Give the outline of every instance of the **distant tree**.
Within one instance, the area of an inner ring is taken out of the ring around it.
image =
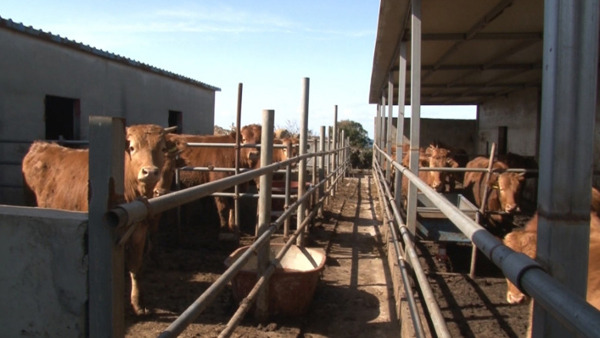
[[[369,148],[370,142],[367,131],[363,128],[361,124],[357,122],[349,120],[341,120],[337,125],[340,132],[344,130],[344,136],[348,138],[351,147],[350,158],[351,164],[353,168],[369,169],[372,164],[372,149]]]
[[[293,120],[286,120],[286,122],[282,125],[276,125],[275,128],[277,130],[287,130],[288,133],[292,135],[299,135],[300,133],[300,127],[297,121]],[[307,131],[309,137],[314,135],[313,131],[309,129]]]
[[[216,135],[227,135],[232,131],[227,129],[226,129],[217,125],[215,125],[213,134]]]
[[[369,140],[367,131],[363,128],[361,124],[357,122],[349,120],[343,120],[338,122],[338,127],[339,131],[344,131],[344,135],[348,138],[351,146],[358,148],[364,148],[368,146]]]

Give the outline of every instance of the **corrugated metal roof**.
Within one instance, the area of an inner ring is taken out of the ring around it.
[[[9,30],[30,36],[31,37],[58,44],[64,47],[73,49],[82,52],[140,69],[141,70],[161,75],[179,81],[213,91],[220,91],[221,89],[193,79],[164,70],[153,66],[112,53],[59,36],[51,33],[36,29],[30,26],[26,26],[21,23],[17,23],[11,20],[0,17],[0,28]]]

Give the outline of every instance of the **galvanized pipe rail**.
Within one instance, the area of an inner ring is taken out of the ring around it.
[[[269,173],[297,161],[311,157],[323,156],[345,150],[341,148],[322,152],[307,154],[232,176],[220,180],[174,192],[148,200],[139,200],[117,206],[108,212],[106,216],[108,223],[114,227],[128,227],[126,232],[122,237],[120,243],[124,243],[130,236],[138,222],[152,216],[219,191]],[[173,324],[179,332],[175,331],[164,333],[166,336],[177,335],[213,301],[218,293],[233,277],[247,259],[243,255],[237,264],[232,265],[210,288],[206,290],[182,316]],[[279,217],[277,222],[281,223],[290,216],[295,209],[309,198],[311,194],[333,176],[337,176],[327,190],[328,194],[335,188],[335,184],[341,177],[340,173],[347,168],[341,165],[338,169],[326,176],[317,186],[313,187],[293,204]],[[256,241],[254,246],[249,250],[248,255],[264,241],[269,237],[272,231],[267,231]],[[306,218],[303,223],[307,223],[311,218]],[[317,213],[315,208],[311,215]]]
[[[244,253],[191,305],[163,332],[161,333],[160,337],[174,337],[178,335],[209,306],[216,297],[250,258],[252,254],[255,254],[260,248],[268,243],[269,238],[298,207],[303,203],[310,198],[311,194],[322,185],[326,183],[329,176],[327,178],[318,183],[318,185],[310,188],[306,193],[290,206],[276,221],[272,223]],[[312,212],[303,222],[289,242],[295,240],[309,222],[312,216],[316,214],[318,208],[313,208]],[[329,187],[328,194],[341,177],[340,173],[347,167],[341,165],[336,172],[332,172],[330,176],[337,175],[334,180],[334,184]],[[306,154],[305,157],[316,156],[322,156],[318,153],[316,154]],[[258,287],[254,293],[258,294]],[[263,167],[268,168],[272,166]],[[321,198],[324,200],[325,196]]]
[[[389,193],[389,189],[383,176],[379,164],[376,160],[373,163],[373,169],[376,173],[375,177],[375,181],[378,191],[379,196],[381,197],[382,205],[387,220],[386,224],[391,234],[396,256],[396,259],[401,273],[401,277],[408,303],[411,316],[411,320],[417,337],[424,337],[425,335],[418,310],[415,301],[405,262],[406,260],[406,253],[399,244],[399,241],[394,223],[395,220],[399,225],[402,224],[398,215],[394,218],[390,213],[388,203],[392,201],[393,199]],[[385,185],[385,193],[382,185]]]
[[[325,201],[325,196],[322,196],[301,224],[286,242],[281,250],[271,262],[269,266],[265,272],[258,280],[247,296],[241,302],[238,309],[227,324],[224,330],[220,333],[219,337],[228,337],[232,334],[236,327],[250,308],[256,299],[258,293],[274,272],[278,264],[288,250],[296,241],[298,236],[302,234],[306,227],[317,214],[319,210],[319,206]],[[310,197],[311,194],[325,184],[327,180],[321,180],[320,182],[308,190],[301,199],[293,204],[289,210],[293,210]],[[276,221],[272,223],[269,229],[271,234],[280,228],[285,219],[289,218],[291,211],[287,214],[282,214]],[[338,181],[341,176],[338,175],[334,183]],[[333,186],[327,190],[328,195],[333,187]],[[345,168],[339,168],[342,173]],[[347,163],[343,164],[346,168]]]
[[[503,243],[481,226],[465,215],[456,207],[426,184],[407,168],[397,162],[393,161],[393,165],[399,173],[405,175],[447,218],[453,222],[462,233],[466,236],[497,266],[502,270],[505,276],[521,290],[535,299],[536,303],[544,308],[568,328],[586,336],[596,336],[600,330],[600,312],[580,297],[576,295],[545,272],[537,262],[522,253],[518,253],[507,247]],[[374,144],[375,150],[392,162],[392,158]]]
[[[435,330],[438,337],[451,337],[438,304],[436,300],[430,285],[421,265],[416,251],[413,244],[413,238],[403,221],[395,203],[390,203],[394,212],[396,222],[397,222],[405,247],[405,251],[408,255],[409,261],[412,267],[416,277]],[[385,195],[390,202],[393,200],[392,195],[386,182],[384,180],[383,185],[386,191]],[[376,160],[374,164],[378,178],[383,179],[382,171],[380,165]],[[419,317],[418,313],[410,311],[413,322]],[[412,295],[410,285],[406,293]],[[416,331],[420,321],[414,326]]]

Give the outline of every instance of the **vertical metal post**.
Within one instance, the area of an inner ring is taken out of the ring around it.
[[[388,113],[387,130],[386,153],[391,156],[392,152],[392,143],[393,135],[392,131],[393,121],[393,90],[394,92],[393,75],[390,71],[388,78]],[[386,179],[389,183],[391,176],[391,172],[393,167],[390,161],[387,161],[386,172]]]
[[[327,130],[326,145],[326,151],[330,152],[331,148],[331,137],[332,127],[328,125]],[[330,162],[331,155],[328,153],[325,157],[325,164],[326,168],[325,173],[325,177],[328,177],[331,171],[331,160]],[[332,179],[328,178],[325,185],[328,190],[331,185],[331,180]],[[328,193],[325,202],[326,204],[329,203],[329,198],[331,195],[331,193]]]
[[[386,122],[387,122],[385,113],[385,109],[387,102],[386,98],[382,95],[381,102],[382,102],[381,107],[381,116],[380,129],[379,146],[382,151],[385,151],[386,125],[387,126]],[[380,163],[382,167],[386,167],[384,165],[386,161],[384,156],[380,153],[379,156],[379,163]]]
[[[380,132],[381,115],[380,102],[379,104],[378,102],[377,107],[374,130],[374,145],[380,146],[379,140]],[[378,162],[381,163],[379,154],[375,151],[373,152],[374,160],[377,159]]]
[[[421,56],[421,0],[413,0],[411,8],[412,10],[411,21],[411,107],[410,150],[410,169],[413,173],[418,174],[418,170],[420,138],[420,116]],[[410,232],[414,235],[416,228],[417,189],[414,184],[409,183],[407,207],[407,225]]]
[[[260,180],[258,208],[259,214],[257,236],[261,236],[268,228],[271,222],[271,206],[272,182],[273,172],[261,175]],[[261,168],[272,163],[273,149],[273,142],[274,110],[263,110],[262,115],[261,148]],[[264,286],[257,296],[255,314],[257,319],[262,322],[268,320],[268,301],[269,297],[268,282]],[[257,275],[262,276],[269,266],[270,258],[270,240],[257,250]]]
[[[344,149],[345,145],[345,131],[341,129],[339,147],[342,149]],[[345,151],[346,150],[340,150],[340,152],[338,162],[338,166],[342,166],[344,165],[345,157]],[[345,172],[340,172],[341,177],[340,181],[343,182],[345,174]]]
[[[242,102],[242,98],[243,84],[239,82],[238,87],[237,112],[236,117],[236,140],[235,163],[235,175],[239,174],[240,170],[240,134],[241,124]],[[235,185],[234,190],[234,218],[236,233],[239,228],[240,230],[239,201],[239,185]]]
[[[307,151],[308,118],[309,96],[309,78],[303,78],[302,85],[302,103],[300,121],[300,134],[299,155],[304,155]],[[299,164],[298,187],[298,198],[304,195],[305,191],[306,177],[306,159],[302,159]],[[301,203],[298,208],[297,213],[297,228],[299,229],[304,220],[306,207],[305,203]],[[302,230],[297,239],[296,244],[302,248],[304,245],[304,236],[305,232]]]
[[[318,183],[317,176],[318,175],[317,164],[318,159],[317,156],[313,156],[315,157],[312,157],[312,165],[313,163],[312,170],[312,184],[314,187]],[[320,197],[318,189],[316,189],[313,194],[311,205],[311,211],[314,206]],[[312,151],[315,155],[317,152],[317,147],[318,141],[315,137],[313,140],[313,151]]]
[[[320,182],[324,179],[325,175],[325,155],[321,155],[320,157],[319,168],[319,182]],[[319,147],[320,152],[324,152],[325,150],[325,126],[321,126],[320,130],[320,134]],[[319,186],[319,198],[324,195],[324,186],[323,184]],[[322,217],[323,213],[323,203],[322,203],[319,208],[319,214],[318,212],[319,217]]]
[[[592,175],[593,146],[596,105],[598,61],[599,1],[574,1],[546,0],[544,7],[544,29],[541,130],[540,135],[540,165],[538,195],[538,234],[537,259],[552,276],[584,299],[586,294],[589,241],[589,224]],[[560,337],[573,335],[555,320],[536,302],[534,307],[533,336]]]
[[[105,215],[109,208],[115,206],[110,204],[118,201],[111,201],[109,196],[122,196],[124,191],[124,163],[125,123],[123,119],[117,118],[91,116],[89,123],[90,128],[89,167],[89,189],[90,193],[89,210],[88,243],[89,261],[89,292],[88,315],[89,337],[124,337],[124,252],[123,247],[117,245],[117,238],[114,230],[106,221]]]
[[[399,62],[398,95],[397,101],[398,105],[397,136],[396,134],[396,161],[401,163],[403,158],[404,126],[405,95],[406,87],[406,48],[406,42],[401,42],[400,45]],[[395,185],[394,194],[396,206],[400,210],[402,206],[402,175],[398,172],[395,176]]]
[[[284,210],[288,209],[291,203],[291,174],[292,176],[291,170],[291,166],[289,163],[286,167],[285,182],[285,193],[284,206]],[[283,234],[286,239],[289,234],[290,227],[291,221],[291,217],[287,217],[284,222],[284,234]],[[292,144],[288,142],[287,146],[287,150],[288,158],[292,153]]]
[[[334,112],[333,134],[332,138],[333,142],[333,149],[335,150],[333,154],[332,165],[332,170],[334,173],[337,169],[338,151],[338,134],[337,123],[338,111],[338,107],[339,106],[335,105]],[[337,184],[335,183],[331,191],[332,193],[332,197],[335,197],[335,195],[337,188]],[[335,182],[335,181],[335,177],[338,175],[334,175],[333,182]]]

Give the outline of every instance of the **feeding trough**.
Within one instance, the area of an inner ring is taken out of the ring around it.
[[[418,216],[417,223],[417,229],[424,238],[438,242],[444,242],[471,243],[470,239],[465,236],[423,193],[418,193],[417,198],[418,202],[417,211]],[[461,194],[452,193],[442,195],[466,215],[474,220],[478,209]]]
[[[326,257],[325,250],[318,248],[310,248],[291,246],[283,257],[269,281],[269,315],[296,316],[306,313],[312,300],[321,272],[324,268]],[[238,302],[245,298],[253,287],[257,280],[256,268],[257,264],[257,257],[255,253],[232,280],[233,297]],[[234,251],[225,261],[226,266],[231,266],[250,246],[245,246]],[[280,252],[284,245],[271,243],[270,248],[270,260],[274,259],[276,255]]]
[[[436,256],[440,259],[447,260],[446,243],[458,243],[471,245],[473,246],[471,255],[470,274],[473,277],[475,273],[476,247],[474,247],[469,238],[461,232],[455,224],[451,221],[422,193],[418,193],[417,198],[418,203],[417,208],[417,221],[416,226],[418,234],[424,239],[431,240],[438,243],[439,252]],[[477,208],[461,194],[452,193],[442,195],[451,203],[455,205],[458,209],[471,219],[475,220],[478,210]]]

